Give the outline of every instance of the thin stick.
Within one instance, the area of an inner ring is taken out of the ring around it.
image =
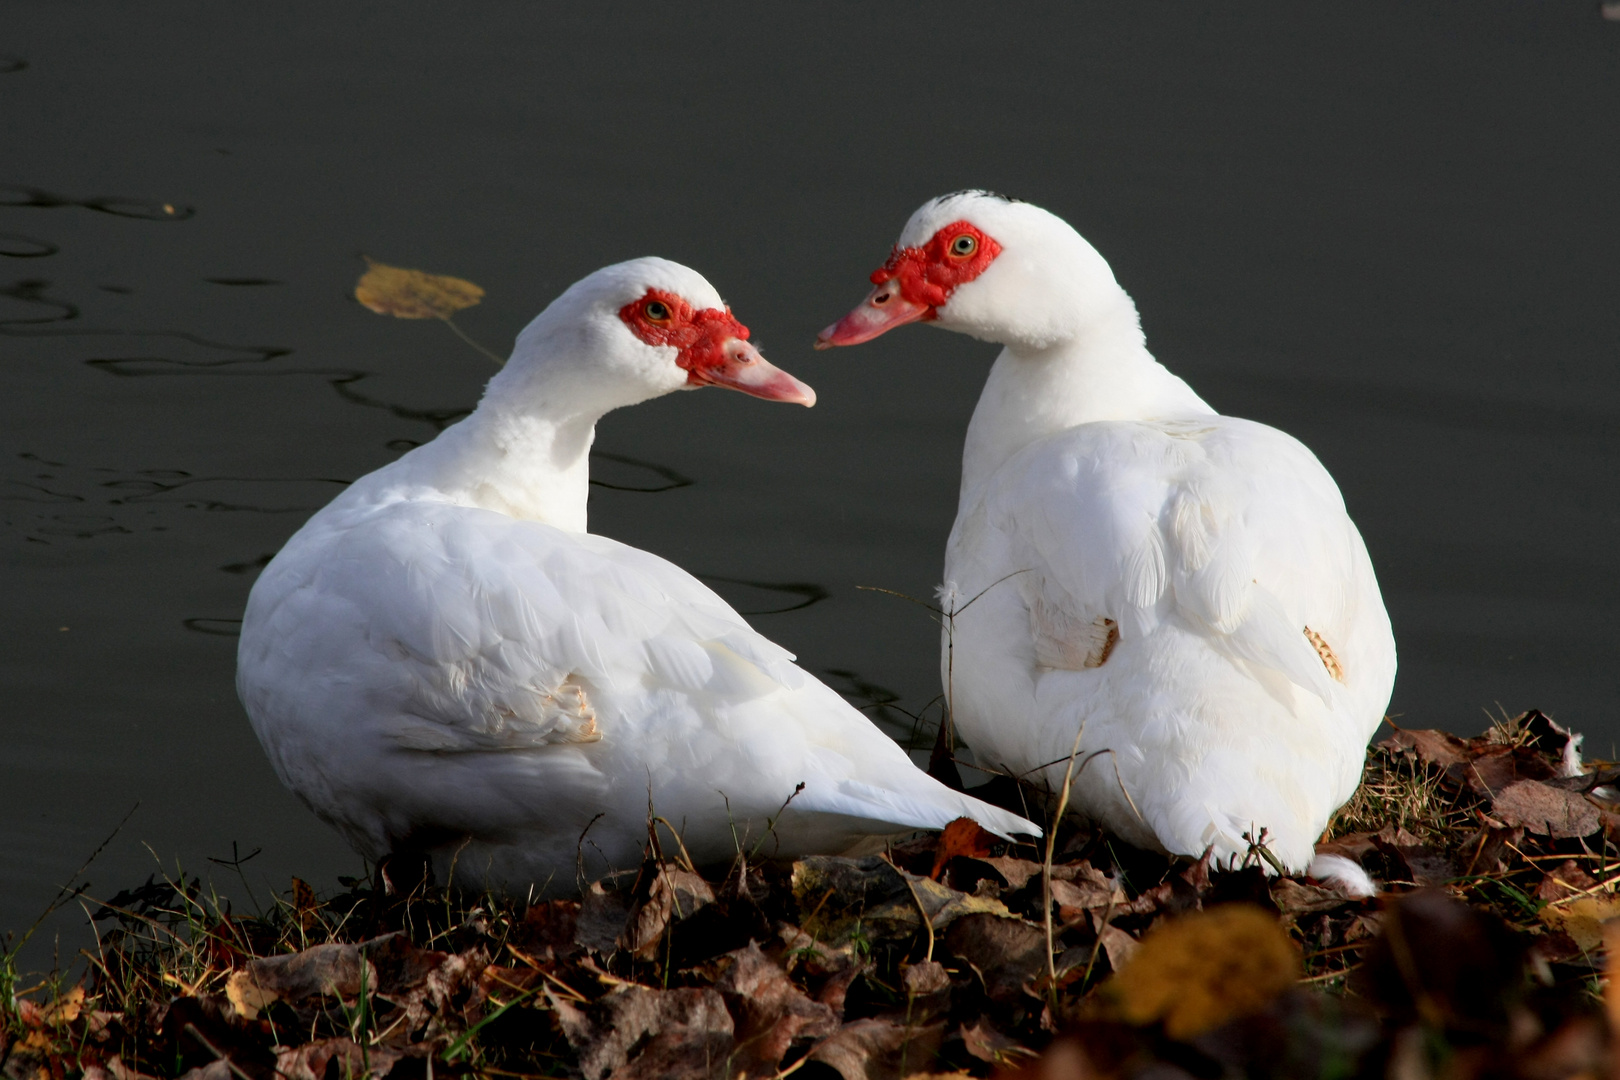
[[[910,893],[919,912],[923,926],[927,934],[928,944],[924,962],[931,962],[935,944],[935,936],[930,916],[908,875],[892,862],[887,853],[881,853],[879,857],[890,864],[902,878]]]
[[[1052,868],[1059,825],[1066,810],[1075,773],[1075,763],[1086,726],[1085,719],[1080,725],[1069,756],[1057,808],[1050,824],[1042,867],[1044,928],[1046,943],[1046,964],[1049,978],[1048,995],[1053,1015],[1057,1015],[1057,974],[1055,966],[1055,945],[1052,914]]]
[[[1344,978],[1361,967],[1359,963],[1337,971],[1302,978],[1298,981],[1303,984],[1321,982],[1339,978]]]
[[[1571,895],[1548,902],[1543,909],[1558,907],[1594,893],[1605,891],[1613,891],[1616,881],[1612,880],[1601,881],[1592,887],[1575,892]],[[1553,882],[1566,888],[1574,888],[1556,877],[1551,877]]]
[[[1089,981],[1097,958],[1103,946],[1102,933],[1109,928],[1115,904],[1111,890],[1109,902],[1105,910],[1104,916],[1097,932],[1097,939],[1094,944],[1081,980],[1081,986],[1084,987]]]
[[[873,586],[857,585],[857,591],[870,591],[888,595],[903,599],[923,607],[936,614],[942,616],[946,613],[940,608],[923,600],[913,597],[908,594],[886,588]]]
[[[140,806],[141,802],[137,801],[109,835],[92,852],[82,865],[70,877],[67,884],[60,887],[58,894],[22,936],[15,949],[10,951],[13,956],[26,944],[44,921],[59,908],[71,900],[83,894],[88,885],[75,890],[72,885],[112,842]]]
[[[652,819],[655,827],[656,836],[656,825],[661,822],[668,830],[678,845],[682,859],[687,870],[695,875],[697,874],[694,863],[687,849],[680,832],[664,817],[660,815],[654,815]]]

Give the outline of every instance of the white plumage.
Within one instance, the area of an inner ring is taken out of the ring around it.
[[[1218,414],[1148,354],[1134,306],[1100,256],[1068,224],[1039,208],[978,191],[931,200],[912,217],[868,301],[822,334],[821,346],[859,343],[907,322],[926,321],[1003,345],[968,429],[958,516],[947,545],[944,599],[957,609],[947,679],[956,725],[978,761],[1058,785],[1079,731],[1082,769],[1071,804],[1130,842],[1195,857],[1211,846],[1222,862],[1243,856],[1263,828],[1269,849],[1294,871],[1311,864],[1316,838],[1359,781],[1367,741],[1384,716],[1395,673],[1394,641],[1367,553],[1330,475],[1298,440],[1261,424]]]
[[[659,557],[586,532],[587,457],[597,419],[608,410],[691,385],[726,385],[775,400],[814,402],[809,389],[763,361],[706,280],[675,263],[646,258],[601,270],[572,287],[529,325],[474,413],[432,441],[360,480],[312,518],[267,567],[249,597],[239,652],[238,691],[282,781],[370,859],[403,849],[423,850],[458,881],[561,893],[575,888],[577,867],[592,875],[637,863],[651,810],[672,822],[697,860],[722,860],[765,839],[769,819],[777,819],[764,853],[838,852],[864,840],[970,816],[999,833],[1039,831],[1023,819],[946,789],[913,766],[905,752],[693,577]],[[689,326],[684,336],[645,322],[642,300]]]

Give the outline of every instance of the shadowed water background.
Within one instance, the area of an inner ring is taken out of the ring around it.
[[[1611,570],[1620,446],[1620,28],[1590,3],[1139,5],[590,5],[285,4],[273,11],[206,4],[10,3],[0,61],[0,726],[0,928],[24,927],[132,806],[140,807],[88,875],[99,898],[165,865],[219,873],[206,859],[264,848],[246,869],[263,899],[297,873],[325,889],[360,862],[277,783],[234,696],[235,624],[258,568],[340,486],[426,439],[474,404],[492,365],[439,325],[379,319],[348,299],[362,256],[474,279],[489,295],[457,323],[498,352],[557,291],[601,264],[650,253],[687,262],[712,279],[769,357],[821,393],[811,412],[717,392],[677,395],[607,417],[600,430],[591,526],[697,572],[840,690],[919,711],[938,693],[936,630],[920,608],[856,585],[931,596],[952,516],[962,434],[995,348],[916,327],[855,350],[812,353],[814,332],[854,304],[911,210],[926,197],[963,186],[989,186],[1052,208],[1094,242],[1140,305],[1151,349],[1218,409],[1288,429],[1334,473],[1372,553],[1394,623],[1402,663],[1392,708],[1406,724],[1476,731],[1491,711],[1536,706],[1583,730],[1599,755],[1620,740],[1620,585]]]

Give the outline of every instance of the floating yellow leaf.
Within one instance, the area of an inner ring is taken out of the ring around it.
[[[436,318],[448,320],[456,311],[478,304],[486,291],[479,286],[463,279],[383,264],[366,257],[368,268],[356,284],[355,299],[375,313],[410,319]]]
[[[1276,918],[1251,905],[1232,903],[1170,920],[1146,935],[1136,952],[1112,981],[1112,995],[1126,1021],[1141,1025],[1163,1019],[1167,1035],[1183,1041],[1235,1018],[1257,1012],[1298,978],[1298,957]]]

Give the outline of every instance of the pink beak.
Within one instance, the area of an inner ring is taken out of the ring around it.
[[[816,401],[816,394],[811,387],[769,363],[754,345],[737,338],[730,338],[721,345],[721,362],[693,368],[689,371],[689,384],[730,388],[761,399],[800,404],[810,408]]]
[[[864,301],[841,320],[825,329],[819,334],[814,347],[819,350],[862,343],[873,339],[897,327],[930,318],[934,309],[902,297],[899,280],[891,280],[876,286]]]

